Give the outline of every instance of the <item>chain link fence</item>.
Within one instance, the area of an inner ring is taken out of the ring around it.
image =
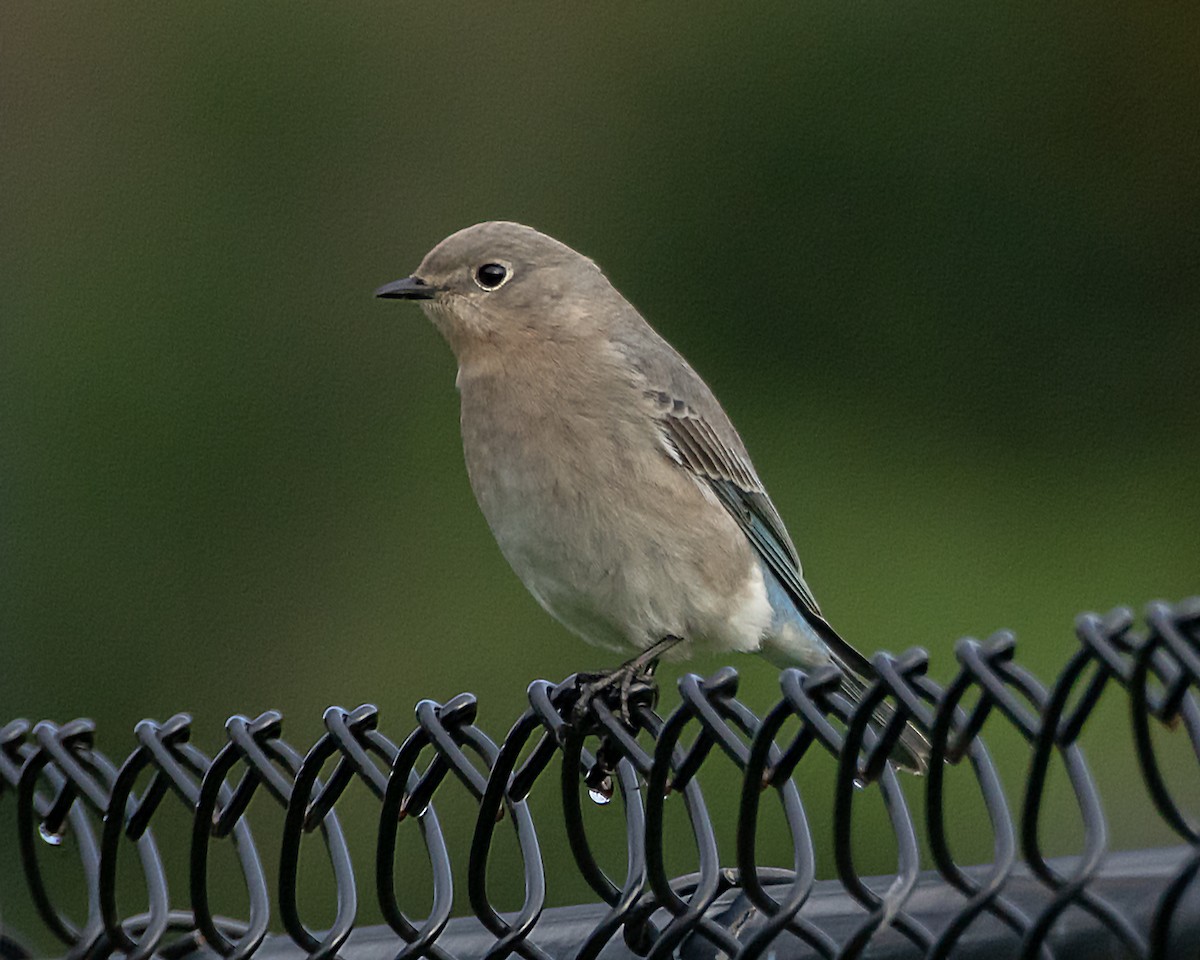
[[[663,718],[649,693],[634,702],[629,723],[599,698],[578,717],[579,678],[530,685],[527,709],[498,742],[476,724],[477,702],[471,694],[417,704],[415,728],[401,739],[383,734],[375,706],[326,710],[323,735],[305,752],[284,741],[279,713],[228,719],[224,745],[210,758],[192,743],[189,716],[138,723],[132,752],[117,762],[96,749],[94,724],[12,721],[0,730],[0,801],[15,804],[16,839],[0,842],[0,862],[23,877],[37,914],[68,957],[206,957],[328,960],[615,957],[1200,957],[1200,830],[1165,773],[1154,742],[1162,727],[1190,743],[1189,763],[1200,760],[1200,597],[1179,604],[1151,603],[1140,629],[1128,609],[1077,618],[1078,645],[1048,689],[1017,662],[1011,636],[958,642],[956,675],[945,688],[930,680],[923,651],[873,657],[878,679],[857,707],[843,696],[836,669],[782,672],[780,700],[760,718],[739,700],[734,669],[679,680],[680,705]],[[1150,816],[1157,816],[1179,839],[1172,849],[1110,852],[1099,790],[1077,742],[1106,687],[1123,693]],[[547,909],[548,877],[529,800],[535,789],[558,794],[572,861],[595,896],[591,903]],[[990,864],[962,866],[952,852],[947,769],[968,768],[978,785],[995,850]],[[898,857],[894,876],[867,879],[855,866],[856,800],[879,790]],[[1082,848],[1076,857],[1052,858],[1044,853],[1043,816],[1052,762],[1064,771],[1082,823]],[[298,886],[301,848],[314,843],[324,846],[333,874],[332,925],[315,931],[302,915]],[[733,762],[720,772],[738,794],[735,850],[722,861],[712,817],[695,775],[716,753]],[[191,827],[186,890],[170,889],[152,825],[166,803],[182,801]],[[354,781],[364,783],[378,806],[373,862],[353,862],[337,806]],[[411,915],[396,884],[401,831],[414,831],[423,846],[432,878],[432,907],[424,918]],[[500,829],[516,829],[525,899],[517,911],[502,911],[489,893],[488,874]],[[1028,745],[1029,762],[1018,805],[1011,806],[982,734],[998,724],[1009,724]],[[908,718],[930,731],[932,766],[909,800],[888,757]],[[612,876],[599,863],[584,804],[615,801],[624,814],[624,874]],[[224,844],[232,850],[246,888],[247,916],[235,919],[213,912],[210,856]],[[83,871],[87,909],[72,917],[42,869],[69,835]],[[811,820],[802,797],[804,761],[814,753],[832,755],[837,765],[831,823]],[[664,809],[668,796],[680,797],[700,867],[686,876],[671,876],[664,847]],[[790,840],[790,869],[760,866],[760,826],[766,802],[778,805]],[[438,819],[435,802],[457,780],[476,804],[471,836],[452,837]],[[145,913],[124,916],[118,905],[118,860],[136,860],[149,902]],[[255,795],[269,795],[283,812],[282,835],[253,832],[248,808]],[[832,835],[837,879],[818,880],[813,834]],[[455,903],[451,843],[469,844],[465,905]],[[356,926],[361,891],[372,886],[386,926]],[[868,722],[885,698],[897,711],[885,730]],[[28,955],[18,937],[0,939],[0,953],[14,960]],[[917,824],[921,817],[932,868],[923,870]],[[279,852],[278,872],[269,877],[259,849]]]

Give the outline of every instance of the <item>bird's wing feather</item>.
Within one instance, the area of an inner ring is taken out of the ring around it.
[[[825,643],[838,664],[863,677],[872,677],[874,672],[866,658],[842,638],[825,620],[811,591],[804,579],[797,552],[778,513],[748,458],[720,438],[712,426],[685,403],[657,390],[653,395],[666,437],[678,455],[678,462],[708,485],[719,501],[738,524],[758,554],[794,601],[805,618]]]
[[[670,459],[709,488],[737,523],[767,567],[795,603],[797,609],[830,650],[832,658],[846,676],[844,686],[854,700],[862,699],[863,684],[876,676],[868,660],[837,633],[823,616],[803,576],[799,557],[779,515],[757,475],[738,433],[705,383],[670,345],[655,333],[630,306],[625,323],[612,343],[636,373],[657,418]],[[930,748],[926,736],[909,722],[902,733],[896,754],[901,764],[921,773],[926,769]],[[884,702],[875,713],[878,724],[887,726],[894,709]]]

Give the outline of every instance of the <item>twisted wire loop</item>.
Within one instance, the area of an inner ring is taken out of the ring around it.
[[[847,697],[835,667],[781,673],[779,700],[760,717],[739,700],[736,670],[680,678],[678,704],[662,717],[652,689],[636,688],[628,705],[585,695],[586,676],[530,684],[527,706],[498,745],[477,725],[478,703],[471,694],[416,704],[416,724],[401,740],[387,738],[374,705],[325,710],[323,733],[305,753],[285,742],[279,712],[228,719],[223,743],[211,757],[192,743],[191,717],[137,723],[134,748],[118,765],[98,750],[94,724],[13,721],[0,728],[0,795],[15,798],[16,854],[35,915],[71,958],[296,958],[360,960],[646,957],[1010,957],[1117,956],[1153,960],[1194,952],[1200,933],[1200,828],[1194,802],[1161,752],[1168,737],[1188,748],[1200,771],[1200,600],[1149,604],[1141,630],[1127,608],[1076,619],[1077,645],[1048,687],[1018,663],[1011,635],[959,641],[955,674],[944,688],[931,679],[923,651],[873,657],[876,677],[856,704]],[[1179,838],[1177,848],[1112,854],[1101,797],[1079,742],[1104,694],[1124,698],[1149,810]],[[572,863],[596,897],[595,903],[547,909],[548,877],[530,804],[539,790],[558,795]],[[385,927],[357,928],[359,882],[336,807],[355,782],[378,803],[373,884]],[[990,863],[962,865],[950,841],[952,769],[977,789],[993,847]],[[435,813],[435,797],[461,787],[476,804],[465,881],[467,916],[456,917],[450,836]],[[301,847],[319,832],[334,883],[333,921],[326,931],[311,930],[299,907]],[[165,802],[180,802],[192,818],[187,891],[170,890],[152,824]],[[1084,834],[1077,856],[1052,858],[1045,853],[1049,778],[1062,770]],[[853,811],[877,790],[898,857],[893,875],[868,879],[860,873],[853,850],[878,839]],[[404,910],[395,879],[414,866],[396,855],[400,831],[416,825],[431,878],[433,903],[422,920]],[[229,844],[246,890],[247,918],[213,912],[209,861],[214,847]],[[600,864],[583,797],[589,796],[624,824],[624,874],[612,877]],[[261,791],[283,810],[278,875],[269,879],[250,827],[250,803]],[[1001,724],[1012,727],[1029,749],[1026,776],[1007,791],[981,733]],[[906,793],[890,757],[909,721],[929,733],[929,774]],[[735,845],[724,852],[700,781],[736,785]],[[780,811],[791,863],[788,868],[760,866],[762,805],[767,797]],[[55,900],[45,870],[60,871],[73,850],[87,911],[74,917]],[[146,909],[126,914],[118,900],[118,862],[132,845],[145,889]],[[830,824],[813,823],[803,798],[829,779],[808,776],[814,755],[835,763]],[[489,881],[496,837],[506,820],[516,834],[521,873]],[[814,834],[832,835],[835,879],[819,880]],[[667,854],[682,844],[695,851],[696,872],[672,877]],[[491,889],[524,889],[519,910],[498,910]],[[7,929],[0,938],[0,957],[23,960],[28,950]],[[271,935],[273,883],[276,917],[286,936]],[[683,817],[666,818],[668,802],[680,803]],[[923,870],[920,826],[928,843]]]

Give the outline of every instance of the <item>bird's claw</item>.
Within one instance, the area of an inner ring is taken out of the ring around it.
[[[618,714],[625,725],[633,727],[633,710],[642,703],[652,707],[657,701],[658,692],[652,669],[640,665],[626,664],[608,673],[580,674],[579,696],[572,710],[572,722],[578,725],[586,724],[593,714],[595,701],[599,698]]]

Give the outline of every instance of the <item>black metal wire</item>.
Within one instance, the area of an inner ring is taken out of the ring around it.
[[[21,869],[37,916],[71,957],[179,958],[200,952],[235,960],[282,957],[285,944],[314,960],[521,958],[648,956],[821,957],[1112,956],[1149,959],[1200,954],[1200,834],[1195,797],[1179,797],[1164,775],[1155,729],[1186,739],[1200,769],[1200,597],[1177,604],[1151,603],[1141,632],[1128,609],[1077,618],[1077,646],[1049,688],[1016,661],[1012,636],[958,642],[958,672],[944,689],[928,677],[924,652],[874,656],[876,678],[857,705],[844,696],[837,670],[783,671],[780,700],[760,718],[738,699],[736,671],[681,678],[679,704],[665,718],[655,712],[653,691],[639,691],[627,712],[594,698],[580,717],[581,679],[530,684],[528,707],[497,745],[475,722],[479,705],[471,694],[416,705],[416,726],[400,741],[383,734],[375,706],[327,709],[322,736],[303,754],[284,741],[280,714],[229,718],[223,746],[211,758],[191,744],[192,719],[184,714],[135,726],[135,747],[118,765],[97,749],[92,722],[11,722],[0,729],[0,796],[13,795],[17,837],[0,852]],[[1150,810],[1180,838],[1174,849],[1113,854],[1099,792],[1078,742],[1102,696],[1123,696]],[[570,853],[596,903],[546,910],[549,881],[528,796],[547,787],[559,792]],[[359,879],[336,811],[355,780],[379,803],[373,879],[386,927],[357,928]],[[994,852],[990,864],[961,866],[950,843],[947,771],[968,768],[981,797]],[[855,806],[867,789],[879,790],[898,856],[892,877],[866,879],[855,864]],[[470,917],[454,918],[454,881],[447,836],[434,810],[454,780],[477,805],[465,881]],[[302,919],[298,899],[300,848],[311,833],[320,833],[333,875],[334,919],[328,930],[314,931]],[[1064,771],[1083,829],[1083,847],[1075,857],[1050,859],[1043,850],[1047,785],[1055,766]],[[416,824],[433,881],[429,916],[414,920],[399,902],[395,879],[399,830]],[[172,794],[191,816],[188,890],[170,891],[152,823]],[[619,801],[625,829],[624,876],[611,878],[597,860],[582,797]],[[42,861],[69,833],[81,865],[88,913],[76,920],[60,907],[43,875]],[[909,803],[889,757],[908,720],[927,730],[933,751],[919,810]],[[1029,744],[1030,760],[1014,814],[981,732],[1007,722]],[[213,915],[208,858],[222,841],[230,842],[248,896],[245,920]],[[247,810],[261,787],[284,810],[274,904]],[[722,865],[715,828],[697,774],[737,784],[735,866]],[[521,873],[501,885],[525,890],[515,914],[494,905],[488,881],[498,829],[515,830]],[[801,774],[816,752],[835,759],[832,820],[815,825],[805,811]],[[778,803],[790,842],[790,869],[759,866],[759,821],[767,797]],[[671,876],[667,853],[681,838],[667,833],[666,800],[680,797],[699,866],[693,875]],[[146,889],[147,909],[126,913],[117,900],[118,861],[131,843]],[[817,880],[814,830],[833,836],[837,881]],[[3,933],[0,958],[21,960],[29,954],[10,930]],[[933,869],[922,870],[917,825],[923,822]],[[880,730],[871,720],[886,700],[894,718]],[[273,908],[287,938],[268,934]]]

